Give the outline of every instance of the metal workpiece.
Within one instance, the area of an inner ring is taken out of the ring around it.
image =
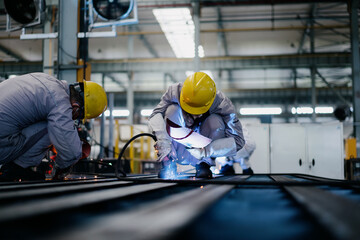
[[[314,187],[288,186],[284,186],[285,190],[299,203],[321,223],[339,239],[357,239],[360,235],[360,230],[359,226],[360,220],[360,205],[359,203],[325,190]],[[283,176],[272,176],[273,180],[281,182],[296,181]]]
[[[360,182],[328,179],[299,174],[265,174],[224,176],[214,174],[214,178],[210,179],[195,178],[193,173],[182,173],[175,179],[160,179],[155,175],[130,175],[119,180],[115,178],[101,176],[76,179],[76,175],[72,176],[71,180],[54,182],[50,181],[38,182],[0,183],[0,230],[4,239],[155,239],[288,239],[354,239],[360,232],[356,228],[360,215]]]
[[[114,178],[113,178],[111,179],[94,179],[96,180],[90,179],[85,180],[69,181],[49,181],[45,182],[43,181],[34,183],[24,182],[10,182],[13,184],[0,183],[0,191],[18,191],[23,189],[26,190],[38,188],[44,188],[61,186],[80,185],[84,185],[89,184],[96,183],[109,182],[118,180]]]
[[[156,189],[167,187],[174,185],[173,183],[155,183],[153,184],[148,184],[124,187],[122,188],[111,189],[101,190],[84,193],[77,193],[70,195],[61,196],[54,198],[46,198],[35,201],[32,201],[25,203],[20,202],[20,203],[5,207],[0,209],[0,222],[19,219],[33,216],[65,210],[73,208],[78,208],[83,206],[111,200],[135,194],[137,194]]]
[[[88,226],[86,226],[82,229],[78,229],[56,239],[98,239],[102,238],[109,239],[117,239],[120,235],[122,239],[169,239],[173,233],[178,230],[204,211],[208,206],[217,200],[233,188],[235,186],[229,185],[208,185],[204,187],[199,187],[193,190],[173,195],[148,205],[128,211],[124,213],[115,214],[102,218]]]
[[[69,193],[79,191],[88,191],[108,188],[121,187],[120,185],[127,184],[129,182],[125,182],[115,181],[113,182],[94,183],[83,185],[61,186],[52,186],[47,188],[33,189],[28,189],[18,192],[20,191],[4,192],[0,192],[0,202],[16,198],[32,198],[40,196],[45,196],[59,194]]]

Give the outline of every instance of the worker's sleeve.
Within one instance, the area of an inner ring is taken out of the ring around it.
[[[82,145],[72,118],[72,109],[70,103],[69,96],[65,94],[58,96],[54,96],[53,99],[55,102],[55,106],[51,110],[48,115],[48,131],[50,140],[55,147],[57,151],[56,164],[60,169],[66,168],[74,164],[81,158],[82,152]]]
[[[179,104],[179,97],[182,85],[178,83],[179,84],[174,84],[170,86],[169,87],[166,92],[165,92],[161,98],[160,102],[158,104],[154,109],[151,115],[150,114],[150,119],[154,116],[159,113],[164,117],[166,111],[169,106],[173,104]]]
[[[171,139],[168,135],[166,131],[166,127],[164,118],[166,110],[167,110],[170,105],[178,103],[178,100],[179,90],[181,90],[181,85],[177,84],[173,85],[171,85],[163,95],[159,103],[155,108],[149,118],[149,122],[148,123],[150,130],[151,131],[155,134],[158,140],[164,140],[171,141]]]
[[[228,137],[233,137],[235,141],[236,145],[236,150],[238,151],[244,147],[245,143],[244,134],[243,136],[242,126],[240,121],[236,115],[234,106],[233,105],[231,101],[231,100],[224,96],[223,97],[222,101],[219,106],[219,110],[218,115],[219,113],[222,117],[224,121],[225,125],[225,136]]]
[[[237,117],[235,113],[233,113],[231,114],[223,117],[226,124],[225,133],[226,136],[229,137],[233,137],[235,141],[236,145],[236,149],[237,151],[243,148],[245,144],[244,135],[243,137],[242,127],[240,121]]]
[[[148,123],[150,131],[154,133],[159,141],[160,140],[166,139],[169,141],[171,141],[166,131],[166,128],[164,119],[164,115],[166,111],[166,110],[170,104],[170,95],[167,91],[162,97],[159,103],[155,108],[149,119]]]

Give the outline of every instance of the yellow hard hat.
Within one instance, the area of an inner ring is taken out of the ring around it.
[[[98,84],[94,82],[83,80],[84,86],[84,119],[89,119],[98,117],[98,116],[106,110],[107,106],[107,97],[105,92],[103,88]]]
[[[208,111],[212,104],[215,98],[216,94],[216,87],[215,83],[206,73],[200,72],[196,72],[185,79],[180,95],[180,104],[182,109],[187,112],[194,115],[199,115],[204,113]]]

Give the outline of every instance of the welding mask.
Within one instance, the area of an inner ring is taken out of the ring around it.
[[[88,81],[82,81],[84,82],[75,83],[70,85],[70,92],[72,100],[76,102],[79,106],[79,119],[89,119],[98,117],[102,113],[106,110],[107,106],[107,99],[106,94],[103,88],[98,84],[94,82]]]
[[[75,83],[69,85],[70,93],[70,99],[71,105],[73,109],[72,115],[74,120],[77,119],[83,119],[84,117],[84,87],[83,83]]]

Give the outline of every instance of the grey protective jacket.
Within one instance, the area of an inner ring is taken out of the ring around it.
[[[0,83],[0,150],[3,149],[0,159],[0,164],[6,162],[4,148],[15,153],[20,150],[27,138],[22,132],[23,129],[28,128],[39,122],[47,122],[47,133],[51,143],[54,145],[58,153],[56,163],[61,168],[65,168],[75,163],[82,156],[82,145],[72,119],[72,108],[70,102],[69,86],[65,81],[61,81],[49,75],[42,73],[32,73],[6,80]],[[36,162],[33,158],[28,160]]]
[[[236,151],[240,150],[245,144],[244,136],[243,136],[241,123],[237,117],[235,111],[235,109],[230,99],[225,96],[222,92],[218,91],[217,92],[215,99],[212,105],[209,110],[209,114],[217,114],[221,116],[226,126],[225,131],[225,137],[234,137],[236,144]],[[150,117],[151,119],[155,114],[160,113],[164,116],[165,112],[169,105],[174,104],[178,104],[180,107],[180,95],[183,84],[181,83],[177,83],[170,86],[169,87],[162,97],[158,105],[156,106]],[[193,125],[194,121],[192,117],[187,113],[183,111],[183,115],[185,123],[185,127],[189,127]]]

